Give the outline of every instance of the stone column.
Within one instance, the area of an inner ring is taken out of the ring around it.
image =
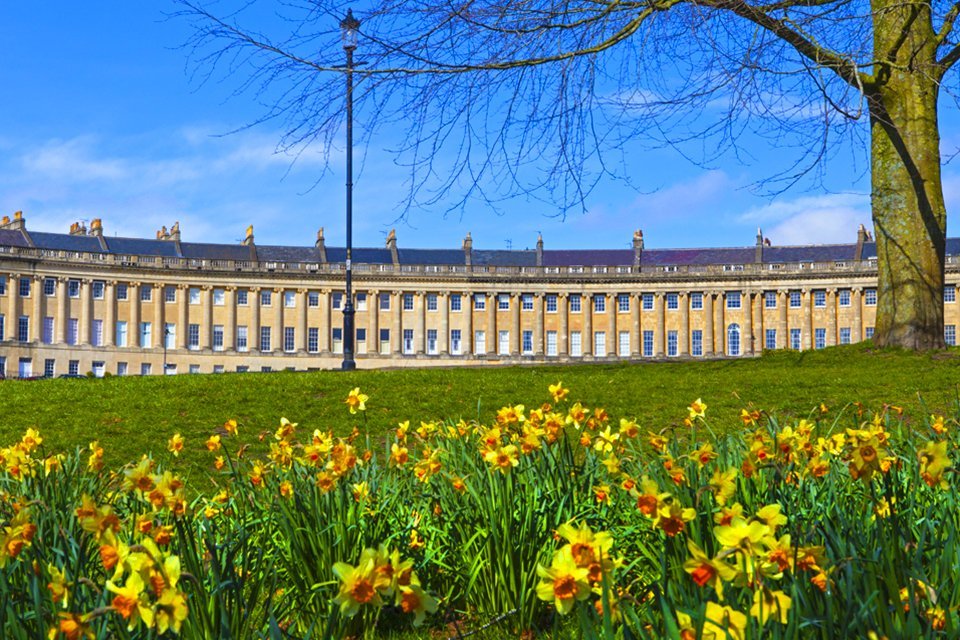
[[[402,331],[403,327],[402,322],[402,295],[400,291],[392,291],[392,314],[391,347],[391,353],[397,357],[402,354]]]
[[[860,343],[863,339],[862,301],[862,288],[858,287],[853,289],[851,293],[854,316],[851,340],[852,343]]]
[[[631,345],[631,357],[639,357],[641,353],[642,340],[641,325],[641,298],[640,293],[634,293],[630,295],[631,303],[630,341]]]
[[[212,349],[213,313],[212,286],[206,285],[201,288],[201,295],[202,315],[200,331],[199,344],[200,349],[205,350]]]
[[[285,310],[284,291],[283,287],[277,287],[273,289],[275,301],[274,304],[275,309],[273,327],[271,331],[272,336],[271,345],[274,352],[284,352],[284,314]],[[344,297],[344,305],[347,300]]]
[[[837,289],[828,289],[826,293],[827,299],[827,316],[828,323],[826,341],[826,346],[836,346],[838,342],[837,311]]]
[[[802,289],[801,308],[802,323],[801,327],[802,331],[802,350],[811,350],[813,345],[812,328],[812,292],[808,289]]]
[[[726,355],[726,343],[725,302],[725,292],[721,291],[717,293],[716,304],[714,305],[715,351],[718,355]]]
[[[543,356],[545,352],[544,344],[545,342],[545,323],[544,296],[543,292],[534,293],[534,315],[535,319],[533,340],[533,351],[535,356]]]
[[[55,325],[55,338],[54,342],[60,344],[65,344],[67,339],[68,318],[67,303],[67,283],[65,278],[58,278],[57,285],[57,319]]]
[[[164,329],[165,317],[165,304],[164,289],[162,285],[152,286],[154,285],[143,285],[149,286],[153,289],[154,313],[154,325],[151,337],[153,344],[149,346],[162,348],[165,343]]]
[[[461,293],[464,316],[464,325],[463,334],[461,342],[463,356],[470,356],[473,352],[473,320],[474,306],[471,292],[465,291]]]
[[[446,356],[450,356],[449,343],[449,292],[445,291],[438,294],[438,311],[440,315],[439,321],[438,340],[438,354]]]
[[[229,286],[225,288],[224,298],[226,315],[226,321],[224,327],[224,349],[232,352],[236,350],[236,286]]]
[[[107,347],[111,347],[115,345],[116,324],[116,302],[115,297],[116,281],[107,281],[104,287],[104,304],[105,310],[103,324],[103,346]]]
[[[665,356],[665,305],[664,294],[661,292],[656,292],[654,300],[656,319],[656,327],[654,337],[654,352],[656,357],[661,358]]]
[[[487,325],[486,348],[486,353],[495,355],[499,353],[499,344],[497,332],[497,308],[498,304],[497,293],[487,294]]]
[[[416,355],[423,355],[426,350],[425,345],[426,341],[425,322],[426,307],[425,300],[425,291],[416,291],[414,299],[414,311],[415,315],[414,338],[414,346]]]
[[[562,292],[558,294],[557,310],[559,315],[558,340],[558,356],[569,356],[569,333],[568,326],[569,304],[567,293]]]
[[[189,294],[187,285],[182,284],[178,286],[177,300],[178,308],[178,320],[176,348],[181,349],[186,349],[187,345],[188,313]]]
[[[81,312],[80,316],[78,344],[83,345],[89,345],[91,342],[91,307],[92,303],[91,294],[91,289],[92,281],[86,278],[81,281]]]
[[[711,356],[715,354],[714,339],[714,328],[713,324],[714,314],[714,292],[704,292],[703,297],[704,302],[703,307],[703,317],[704,321],[703,338],[703,352],[704,356]]]
[[[33,304],[31,331],[31,340],[38,344],[42,343],[43,318],[44,314],[43,296],[43,278],[35,275],[32,286]]]
[[[581,313],[583,318],[582,325],[581,336],[582,356],[587,357],[593,355],[593,329],[592,325],[593,305],[592,294],[583,294],[581,301]]]
[[[742,296],[741,307],[744,312],[744,326],[742,334],[743,347],[742,352],[743,355],[750,356],[754,354],[754,345],[753,322],[752,316],[753,314],[753,294],[749,291],[743,291]]]
[[[789,348],[790,344],[789,337],[788,312],[789,294],[786,290],[778,290],[777,293],[779,317],[777,327],[777,349],[784,349]]]
[[[129,312],[128,345],[134,348],[140,348],[140,313],[139,282],[133,282],[128,284],[127,289]]]
[[[261,318],[260,295],[261,287],[254,287],[250,289],[248,296],[248,302],[250,306],[250,325],[248,329],[248,351],[252,352],[259,351],[260,345],[260,330]],[[329,350],[329,325],[328,323],[327,336],[327,344]]]
[[[765,337],[764,332],[765,328],[764,315],[764,300],[765,294],[762,292],[758,292],[754,301],[755,324],[754,331],[755,335],[754,344],[754,352],[761,352],[765,347]]]
[[[511,294],[511,323],[510,346],[510,354],[515,357],[519,356],[521,352],[521,342],[520,338],[521,326],[521,295],[518,291]]]
[[[368,326],[367,353],[375,355],[379,354],[379,303],[380,291],[368,291]]]
[[[690,355],[689,338],[690,333],[689,322],[689,297],[687,293],[683,292],[678,295],[678,302],[680,314],[680,325],[678,331],[678,355],[685,356]]]
[[[612,356],[619,357],[619,338],[617,330],[617,319],[619,311],[618,299],[616,293],[607,297],[610,304],[607,305],[609,315],[608,324],[607,353]]]
[[[5,338],[16,342],[18,335],[19,307],[18,303],[19,299],[19,274],[8,274],[8,280],[9,284],[7,289],[8,299],[8,306],[7,310],[8,316]]]

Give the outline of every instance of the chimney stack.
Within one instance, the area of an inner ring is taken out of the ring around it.
[[[245,246],[250,246],[254,244],[254,229],[253,225],[249,225],[247,228],[245,237],[241,244]]]
[[[871,239],[869,234],[863,224],[860,223],[857,234],[857,242],[854,256],[854,260],[861,260],[863,255],[863,247],[866,242]]]
[[[462,247],[464,252],[466,266],[472,266],[472,239],[471,234],[469,231],[464,239]]]
[[[755,263],[763,263],[763,254],[764,240],[761,228],[758,226],[756,238],[755,255]]]
[[[536,267],[543,267],[543,243],[542,234],[538,233],[538,238],[536,246]]]
[[[315,245],[317,250],[319,254],[319,258],[321,263],[326,263],[327,261],[325,246],[324,232],[324,228],[320,227],[317,232],[317,235]]]
[[[100,237],[103,235],[102,221],[100,218],[96,218],[91,221],[91,224],[89,230],[89,235]]]
[[[634,267],[638,268],[641,266],[642,254],[644,247],[644,243],[642,230],[637,229],[634,233],[633,238],[634,260]]]
[[[400,264],[396,237],[395,229],[391,229],[386,239],[386,248],[390,251],[393,265],[397,266]]]

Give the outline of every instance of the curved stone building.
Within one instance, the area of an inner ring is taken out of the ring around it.
[[[391,232],[384,248],[354,248],[353,268],[356,314],[356,359],[359,367],[586,361],[752,356],[764,349],[813,349],[871,338],[874,323],[877,272],[874,244],[861,226],[854,244],[773,247],[758,233],[754,247],[644,250],[642,233],[634,233],[632,249],[547,250],[539,238],[535,250],[474,250],[469,234],[460,249],[405,249]],[[322,228],[313,246],[258,246],[251,226],[243,243],[232,245],[182,241],[178,224],[150,239],[110,237],[98,219],[87,228],[77,223],[65,234],[29,231],[22,213],[0,219],[0,371],[11,377],[72,374],[153,374],[336,368],[341,362],[345,249],[325,246]],[[954,345],[959,314],[956,301],[960,239],[947,240],[946,340]]]

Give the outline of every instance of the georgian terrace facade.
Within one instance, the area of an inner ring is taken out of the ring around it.
[[[764,349],[812,349],[870,339],[874,323],[877,273],[874,244],[862,226],[854,244],[777,247],[757,235],[755,246],[714,249],[644,249],[642,233],[634,233],[632,250],[545,250],[539,238],[535,250],[474,250],[469,234],[460,249],[403,249],[391,231],[384,248],[354,249],[353,268],[356,315],[356,359],[359,367],[628,360],[752,356]],[[92,373],[118,375],[335,368],[341,363],[345,249],[325,246],[322,228],[311,247],[255,245],[252,226],[240,245],[182,242],[178,225],[157,232],[157,239],[109,238],[98,219],[88,229],[76,223],[64,234],[28,231],[24,216],[0,219],[0,371],[11,377]],[[960,313],[955,298],[960,271],[960,239],[947,240],[946,342],[954,345]]]

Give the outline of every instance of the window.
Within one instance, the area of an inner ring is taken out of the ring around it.
[[[690,294],[690,303],[691,309],[696,310],[703,310],[703,294],[700,292],[695,292]]]
[[[215,374],[220,374],[224,373],[225,369],[224,365],[220,364],[214,364],[213,367],[212,372]]]
[[[68,373],[71,375],[79,375],[79,360],[68,360]]]
[[[201,293],[199,287],[190,287],[188,291],[189,293],[189,305],[199,305],[201,301]]]
[[[199,324],[188,324],[188,348],[193,349],[199,349],[199,345],[200,329]]]
[[[666,296],[666,310],[679,310],[679,297],[677,293],[667,293]]]
[[[225,306],[225,290],[218,288],[214,288],[212,294],[212,301],[215,306]]]
[[[75,318],[69,318],[67,326],[67,343],[71,345],[77,345],[79,342],[79,320]]]
[[[765,343],[764,348],[769,350],[773,350],[777,348],[776,338],[777,334],[776,329],[769,329],[765,329]]]
[[[479,355],[484,355],[487,351],[485,341],[485,330],[476,330],[474,333],[474,352]]]
[[[124,301],[128,300],[128,285],[124,283],[118,283],[116,286],[116,299],[120,301]]]
[[[462,309],[462,299],[460,294],[450,294],[450,310],[453,312],[460,312]]]
[[[621,331],[618,335],[618,354],[622,357],[629,357],[630,353],[630,333],[627,331]]]
[[[319,352],[319,327],[309,327],[307,337],[307,348],[308,352],[313,353]]]
[[[0,314],[0,340],[4,340],[4,331],[5,327],[4,316],[3,314]]]
[[[307,294],[307,301],[308,307],[313,308],[319,308],[319,292],[315,291],[309,291]]]
[[[236,351],[241,352],[246,352],[248,349],[248,330],[247,326],[241,325],[236,328]]]
[[[152,326],[151,322],[141,322],[139,328],[140,334],[140,346],[144,348],[148,348],[152,347]]]
[[[236,304],[239,306],[248,306],[248,290],[237,290],[236,295]]]
[[[428,329],[426,333],[427,333],[427,344],[426,346],[427,354],[432,355],[438,355],[438,346],[437,342],[438,334],[436,329]]]
[[[390,294],[386,293],[380,293],[379,296],[379,309],[383,311],[389,311],[391,307],[391,299]]]
[[[801,350],[801,329],[797,328],[791,328],[790,331],[790,349],[795,350]]]
[[[99,378],[103,378],[106,372],[105,361],[94,361],[92,364],[92,372],[94,377]]]
[[[851,344],[851,329],[848,327],[844,327],[839,329],[839,340],[841,345]]]
[[[271,306],[272,302],[272,291],[268,290],[260,290],[260,306]],[[336,301],[341,294],[334,294],[334,298]],[[334,308],[339,308],[338,304],[335,304]]]
[[[356,309],[360,311],[367,311],[367,293],[356,293]]]
[[[870,326],[866,327],[865,328],[864,332],[866,340],[867,339],[872,339],[874,334],[874,327]]]
[[[867,306],[875,306],[877,302],[877,294],[875,288],[869,288],[864,290],[864,304]]]
[[[642,340],[643,356],[648,357],[652,357],[654,354],[654,338],[652,330],[644,330],[642,334]]]
[[[67,287],[68,297],[73,298],[79,298],[81,285],[80,280],[72,279],[68,280]]]
[[[498,352],[501,355],[509,355],[510,351],[509,338],[509,331],[505,330],[499,331]]]
[[[604,313],[606,309],[606,296],[602,295],[593,295],[593,305],[595,313]]]
[[[956,346],[956,325],[945,325],[945,341],[946,345],[951,346]]]
[[[176,288],[172,286],[164,286],[164,297],[166,302],[171,303],[176,303]]]
[[[285,352],[291,352],[295,351],[295,327],[284,327],[284,339],[283,348]]]
[[[558,336],[557,331],[551,330],[546,332],[546,356],[558,356],[558,347],[557,340]]]
[[[641,298],[642,304],[642,310],[647,311],[653,310],[654,306],[654,298],[653,294],[649,293],[644,293]]]
[[[269,352],[272,350],[271,341],[271,327],[267,326],[261,326],[260,331],[259,350],[263,352]],[[337,332],[336,328],[333,332]]]
[[[117,362],[117,376],[123,376],[127,375],[128,371],[128,362]]]
[[[388,355],[390,352],[390,329],[380,329],[379,342],[379,351],[381,354]]]
[[[450,350],[453,355],[461,355],[462,351],[462,347],[461,340],[462,333],[460,329],[451,330],[450,337]]]
[[[571,313],[581,313],[581,302],[582,302],[580,294],[570,294],[569,299],[569,307]]]
[[[27,378],[32,377],[32,358],[19,357],[18,376],[21,378]]]
[[[45,278],[43,282],[43,291],[45,296],[54,296],[56,292],[56,278]]]
[[[956,285],[947,285],[944,289],[944,303],[952,303],[956,301]]]
[[[480,311],[485,310],[486,306],[486,293],[476,293],[473,295],[474,307],[475,310]]]
[[[765,291],[763,295],[764,295],[764,307],[768,309],[775,309],[777,306],[777,293],[774,291]]]
[[[598,357],[606,357],[606,335],[604,331],[594,332],[594,355]]]
[[[103,319],[92,319],[91,336],[91,344],[94,346],[103,346]]]
[[[826,291],[822,290],[816,290],[813,292],[814,302],[814,308],[826,308]]]
[[[838,293],[839,306],[844,307],[849,307],[851,304],[851,293],[849,289],[841,289]]]
[[[19,278],[19,295],[22,297],[29,297],[31,290],[31,282],[30,278]]]
[[[551,313],[556,313],[558,306],[558,299],[556,294],[547,294],[545,297],[545,304],[546,312]]]
[[[570,335],[570,355],[576,357],[582,357],[582,350],[581,335],[580,331],[572,331]]]
[[[521,335],[522,339],[522,353],[525,355],[533,355],[533,332],[528,330],[524,330]]]
[[[626,313],[630,311],[630,298],[629,294],[618,294],[617,298],[618,312],[622,313]]]
[[[667,333],[667,356],[674,357],[678,355],[678,332],[675,330],[668,330]]]
[[[356,338],[355,342],[356,348],[356,353],[361,354],[365,354],[367,350],[366,349],[366,328],[357,328],[355,334]]]
[[[438,307],[438,299],[437,294],[431,293],[426,295],[427,307],[427,311],[437,311]]]
[[[738,324],[732,322],[727,329],[727,337],[728,355],[733,356],[740,356],[740,328]]]
[[[534,307],[533,298],[533,294],[522,294],[521,299],[521,309],[524,311],[532,311]]]
[[[44,364],[44,377],[49,378],[53,378],[55,375],[55,359],[45,359]]]
[[[284,291],[283,294],[284,308],[296,308],[296,291]]]
[[[224,325],[214,325],[212,329],[212,349],[215,351],[223,351],[224,347]]]
[[[140,376],[148,376],[152,374],[152,367],[151,363],[141,363],[140,372]]]
[[[703,332],[699,328],[691,331],[691,355],[696,356],[703,356]]]
[[[507,294],[498,294],[498,310],[505,311],[510,309],[510,296]]]
[[[105,282],[100,280],[95,280],[92,284],[92,295],[93,299],[98,300],[103,300],[105,296]]]
[[[790,308],[801,308],[801,292],[797,290],[789,291],[789,304]]]
[[[117,347],[128,347],[128,325],[126,321],[117,321],[115,331],[115,343]]]
[[[826,344],[826,328],[814,328],[814,349],[821,349],[825,348]]]
[[[42,335],[42,342],[46,344],[53,344],[54,326],[54,318],[49,316],[43,318]]]
[[[199,374],[200,372],[200,365],[198,364],[190,364],[188,369],[188,373],[191,374]]]
[[[414,352],[413,342],[414,336],[414,331],[411,329],[403,329],[403,341],[402,348],[404,354],[413,354]]]
[[[414,295],[406,292],[403,296],[403,311],[412,311],[414,308]]]
[[[726,309],[741,309],[741,293],[737,291],[726,292]]]
[[[238,365],[235,369],[237,373],[247,373],[249,370],[249,366],[247,365]]]
[[[6,276],[0,276],[0,295],[5,295],[6,293]]]
[[[165,348],[170,349],[175,348],[176,344],[176,325],[172,323],[164,323],[164,330],[163,343]]]
[[[148,302],[152,301],[152,294],[153,288],[149,285],[140,285],[139,297],[141,302]],[[70,297],[75,297],[74,295]]]

